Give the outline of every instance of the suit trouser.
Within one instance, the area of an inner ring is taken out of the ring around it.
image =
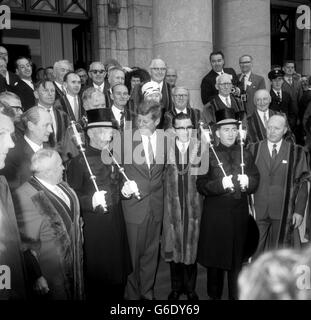
[[[208,296],[212,299],[216,300],[220,300],[223,294],[224,280],[226,270],[221,269],[217,268],[207,268],[207,290]],[[234,300],[238,298],[237,282],[240,269],[233,269],[227,271],[228,285],[229,300]]]
[[[277,248],[278,235],[280,226],[280,220],[271,219],[268,217],[264,219],[257,220],[257,224],[259,229],[260,236],[259,238],[259,242],[257,250],[253,258],[257,258],[260,254],[266,251],[272,250]]]
[[[141,224],[135,224],[126,222],[127,233],[132,261],[133,267],[133,273],[129,275],[127,284],[125,298],[131,300],[146,299],[150,300],[154,298],[154,292],[153,292],[157,268],[159,248],[160,236],[162,221],[155,221],[154,217],[147,215]]]
[[[197,264],[185,265],[187,264],[170,262],[171,285],[172,289],[172,290],[180,292],[190,293],[195,291],[196,282],[197,274]]]

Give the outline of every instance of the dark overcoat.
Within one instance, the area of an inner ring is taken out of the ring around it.
[[[259,172],[249,151],[244,150],[245,173],[249,178],[249,186],[246,193],[241,193],[237,175],[241,173],[241,169],[240,165],[241,161],[240,147],[236,145],[229,147],[220,144],[215,149],[227,175],[233,175],[233,181],[235,188],[235,193],[230,193],[224,190],[222,184],[222,180],[224,176],[219,166],[213,153],[210,152],[209,172],[205,175],[199,177],[197,181],[197,187],[199,192],[205,196],[202,215],[199,241],[198,248],[198,262],[206,267],[212,267],[227,270],[240,267],[242,263],[245,249],[248,224],[248,217],[249,213],[247,195],[253,193],[257,188],[259,181]]]

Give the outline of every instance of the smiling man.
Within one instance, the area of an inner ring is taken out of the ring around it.
[[[260,181],[258,189],[254,194],[254,202],[257,222],[260,232],[260,240],[257,255],[265,251],[275,249],[280,246],[300,246],[300,240],[298,234],[298,228],[301,224],[303,220],[308,197],[308,183],[310,179],[309,169],[307,164],[305,152],[302,147],[285,141],[284,136],[288,129],[286,116],[281,114],[271,116],[267,124],[267,139],[252,145],[250,149],[254,156],[256,164],[260,173]]]

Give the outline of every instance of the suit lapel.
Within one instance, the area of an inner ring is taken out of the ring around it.
[[[270,170],[271,164],[271,157],[269,152],[268,145],[267,141],[265,140],[261,145],[261,147],[259,151],[260,152],[262,152],[262,157],[263,155],[264,162],[266,165],[268,170]]]
[[[277,169],[283,161],[283,160],[287,160],[288,157],[287,152],[290,149],[288,148],[287,147],[287,142],[283,140],[281,146],[281,147],[274,161],[273,162],[273,166],[272,164],[271,170],[273,171],[277,170]]]

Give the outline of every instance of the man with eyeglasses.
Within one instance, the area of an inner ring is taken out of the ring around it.
[[[189,116],[193,125],[195,129],[198,129],[199,125],[199,121],[201,118],[201,114],[200,110],[192,108],[190,105],[190,96],[189,91],[187,88],[183,87],[174,87],[172,90],[173,104],[174,106],[172,110],[165,113],[164,129],[166,130],[167,129],[172,128],[172,122],[173,118],[177,116],[178,114],[182,113]]]
[[[57,100],[63,97],[66,93],[64,87],[63,88],[64,77],[68,72],[73,71],[73,67],[71,63],[67,60],[62,60],[55,62],[53,69],[55,79],[54,83],[56,91],[56,100]]]
[[[164,116],[165,112],[172,110],[173,106],[171,94],[171,90],[170,85],[166,82],[165,78],[167,70],[167,67],[165,62],[161,59],[153,59],[149,67],[150,77],[151,75],[151,81],[157,82],[158,83],[160,87],[160,91],[162,95],[161,103],[163,106],[162,115],[160,123],[158,128],[160,129],[163,128],[164,122]]]
[[[119,67],[115,66],[110,68],[108,74],[108,84],[109,92],[106,97],[107,97],[106,104],[107,107],[110,108],[112,107],[113,102],[111,98],[112,90],[111,90],[115,85],[120,84],[124,84],[125,82],[125,72]]]
[[[241,71],[238,75],[239,83],[239,87],[241,91],[241,97],[244,102],[246,109],[247,115],[251,115],[255,110],[254,99],[254,95],[257,90],[266,88],[265,81],[263,77],[252,72],[253,64],[253,60],[252,56],[245,54],[247,55],[242,55],[239,59],[239,63]]]
[[[178,300],[182,294],[187,295],[187,299],[192,301],[198,300],[198,296],[195,291],[197,274],[197,266],[196,262],[200,223],[202,208],[202,199],[196,188],[197,175],[194,175],[192,169],[195,165],[193,155],[197,153],[199,147],[198,142],[193,134],[193,124],[189,115],[181,112],[173,117],[173,133],[170,137],[170,141],[168,151],[168,157],[169,161],[164,174],[164,208],[163,231],[161,246],[162,255],[166,262],[170,263],[171,287],[171,291],[167,300]]]
[[[21,79],[14,85],[13,90],[16,94],[20,97],[24,111],[26,111],[32,107],[36,105],[36,100],[34,94],[34,85],[32,79],[32,64],[31,60],[25,57],[21,57],[16,60],[15,65],[16,69],[16,73]]]
[[[216,52],[212,52],[210,55],[210,62],[212,69],[203,79],[201,85],[201,96],[203,104],[205,105],[211,100],[218,94],[218,90],[215,86],[217,77],[222,74],[225,73],[232,75],[232,82],[235,87],[238,83],[238,79],[235,72],[233,68],[224,68],[225,61],[224,54],[220,51]]]
[[[206,124],[210,124],[212,125],[216,123],[216,119],[215,114],[218,110],[228,109],[232,109],[235,113],[239,113],[241,119],[244,119],[246,115],[244,107],[240,99],[231,94],[232,90],[232,75],[224,73],[220,75],[216,78],[216,84],[215,86],[219,93],[203,108],[202,116]]]
[[[177,75],[177,70],[173,68],[168,68],[167,71],[165,79],[167,83],[171,86],[171,89],[175,88],[178,76]]]

